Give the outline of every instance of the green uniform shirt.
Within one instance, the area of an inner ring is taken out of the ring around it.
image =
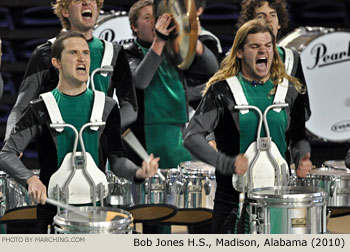
[[[183,138],[181,130],[181,126],[187,121],[187,107],[186,96],[180,76],[176,68],[169,62],[164,58],[148,87],[144,91],[144,126],[146,149],[149,154],[152,153],[156,156],[160,157],[159,168],[176,168],[180,162],[191,160],[191,156],[189,152],[183,145]],[[136,42],[138,46],[142,49],[143,54],[146,55],[149,49],[142,46]]]

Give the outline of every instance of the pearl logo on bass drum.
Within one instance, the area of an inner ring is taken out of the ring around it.
[[[322,67],[340,63],[350,60],[350,41],[349,41],[347,50],[336,52],[329,54],[328,53],[328,49],[326,44],[322,43],[316,44],[311,50],[311,55],[314,55],[315,61],[315,62],[312,66],[308,66],[307,69],[311,70],[317,67]]]

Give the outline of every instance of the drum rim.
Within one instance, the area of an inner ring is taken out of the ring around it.
[[[316,177],[325,177],[329,178],[334,177],[338,179],[340,178],[342,180],[349,180],[350,178],[350,171],[345,171],[347,170],[333,168],[327,167],[318,167],[320,168],[315,168],[307,175],[311,178]],[[332,175],[332,170],[338,172],[333,174]],[[322,175],[321,171],[322,172],[324,173]],[[319,172],[321,173],[317,173],[318,172]]]
[[[187,161],[181,162],[178,166],[180,170],[181,170],[183,174],[193,175],[194,174],[200,174],[203,176],[207,176],[214,175],[215,173],[215,167],[207,163],[200,160],[194,160],[192,161]],[[206,167],[208,167],[208,169],[186,167],[186,164],[195,164],[197,163],[202,164]]]
[[[123,11],[119,11],[113,12],[110,11],[110,12],[100,14],[99,17],[101,17],[101,19],[97,21],[94,27],[94,29],[95,29],[102,24],[111,20],[112,19],[120,17],[124,17],[128,18],[128,16],[127,12]],[[105,17],[102,16],[106,15],[105,16]]]
[[[297,187],[301,192],[306,190],[310,190],[310,188],[308,187],[296,186],[282,186],[278,187],[277,186],[273,187],[267,187],[257,188],[253,189],[248,192],[248,197],[251,199],[261,201],[266,201],[270,200],[272,201],[276,200],[280,200],[284,203],[289,203],[307,202],[318,200],[325,201],[328,195],[324,190],[324,189],[316,187],[311,188],[315,190],[311,193],[295,194],[280,195],[274,194],[265,195],[267,194],[262,194],[263,191],[275,191],[281,189],[281,190],[286,189],[294,189],[294,191]]]
[[[62,216],[58,215],[61,213],[67,212],[67,210],[63,210],[59,211],[55,217],[54,215],[54,223],[62,227],[62,226],[69,227],[73,226],[74,227],[79,227],[89,229],[89,228],[94,229],[113,229],[113,228],[127,225],[128,226],[133,222],[133,218],[131,214],[128,211],[121,209],[106,207],[95,207],[100,210],[104,210],[116,212],[124,214],[126,218],[115,221],[78,221],[67,219]],[[93,207],[79,207],[81,209],[88,210],[92,210],[95,208]]]

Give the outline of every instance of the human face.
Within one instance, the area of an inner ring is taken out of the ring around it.
[[[141,9],[140,9],[138,17],[136,21],[136,24],[132,26],[133,31],[136,33],[138,38],[142,40],[147,42],[152,43],[155,35],[154,36],[154,32],[155,22],[153,12],[153,5],[148,5],[150,6],[146,6]]]
[[[63,41],[64,48],[61,54],[61,60],[54,59],[53,64],[60,70],[60,81],[68,84],[72,86],[78,86],[86,83],[88,79],[89,75],[90,63],[90,54],[88,45],[85,39],[77,37],[73,37],[67,39]]]
[[[242,73],[247,79],[252,80],[261,81],[265,81],[269,78],[271,65],[273,58],[273,43],[271,35],[268,31],[263,33],[249,34],[246,39],[243,49],[237,50],[237,58],[241,59],[242,65]]]
[[[98,10],[96,0],[71,0],[69,4],[67,9],[62,9],[62,15],[69,20],[71,26],[71,30],[76,31],[82,33],[91,32],[91,35],[98,16]]]
[[[269,5],[269,4],[266,0],[261,7],[257,7],[255,10],[255,18],[261,20],[265,21],[267,25],[269,25],[272,29],[275,36],[277,39],[277,34],[280,28],[278,16],[276,10],[271,8]]]

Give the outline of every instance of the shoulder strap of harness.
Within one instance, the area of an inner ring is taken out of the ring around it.
[[[43,100],[48,111],[51,122],[51,123],[56,124],[63,124],[65,123],[63,120],[58,106],[56,100],[53,95],[52,92],[48,92],[46,93],[40,94],[40,96]],[[62,128],[56,128],[54,129],[58,132],[62,132],[64,130],[63,126]]]
[[[48,111],[51,122],[51,123],[58,124],[64,124],[64,122],[57,103],[51,91],[46,93],[40,95],[40,96],[43,100]],[[91,113],[90,122],[102,122],[102,118],[105,104],[105,95],[103,92],[99,91],[94,91],[94,99],[93,108]],[[100,128],[97,126],[95,126],[89,128],[92,130],[96,131]],[[65,129],[63,127],[61,128],[55,128],[57,132],[61,132]]]
[[[227,79],[226,80],[234,97],[235,101],[237,105],[248,105],[248,102],[244,93],[241,85],[237,77],[235,76],[234,76]],[[240,111],[241,114],[245,114],[249,112],[248,108]]]
[[[241,85],[237,77],[235,76],[234,76],[227,79],[226,80],[234,97],[235,101],[237,105],[248,105],[248,102],[245,95]],[[280,103],[285,103],[285,99],[288,89],[288,81],[289,80],[285,79],[282,83],[277,86],[277,88],[273,103],[275,104]],[[241,114],[245,114],[249,112],[248,108],[246,111],[245,109],[240,111]],[[274,111],[279,112],[281,111],[281,108],[275,108]]]
[[[288,75],[291,75],[292,73],[293,68],[294,64],[294,55],[292,50],[288,48],[283,47],[285,48],[283,48],[285,52],[285,63],[284,61],[286,71]]]
[[[92,111],[90,119],[90,122],[102,122],[102,118],[105,105],[105,95],[103,92],[94,90],[94,102]],[[97,126],[95,127],[90,127],[91,130],[97,131],[100,128]]]
[[[106,66],[110,66],[112,62],[113,58],[114,52],[113,44],[111,42],[104,40],[100,40],[103,42],[104,46],[104,53],[100,68],[101,67]],[[101,73],[102,76],[106,77],[107,75],[107,73]]]

